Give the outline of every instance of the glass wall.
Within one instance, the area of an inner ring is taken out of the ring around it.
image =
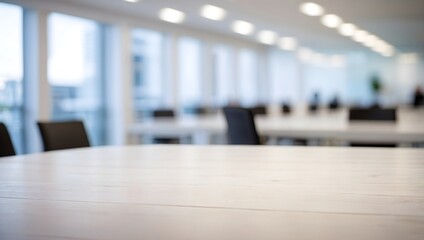
[[[190,108],[200,106],[202,103],[202,86],[203,88],[202,79],[202,46],[200,41],[196,39],[185,37],[179,39],[178,46],[178,64],[179,70],[179,99],[180,103],[183,108]]]
[[[23,138],[23,63],[23,41],[22,37],[23,33],[23,12],[22,8],[14,5],[0,3],[0,75],[0,121],[6,124],[7,126],[17,153],[23,153],[25,150]]]
[[[48,59],[48,77],[51,88],[52,100],[52,120],[83,119],[88,131],[92,145],[98,145],[105,144],[106,140],[104,128],[105,124],[104,95],[104,82],[102,78],[101,61],[100,51],[102,46],[100,37],[101,35],[101,26],[95,21],[54,13],[49,16],[48,23],[49,54]]]
[[[301,95],[299,76],[300,67],[295,53],[278,50],[271,52],[270,57],[270,64],[269,68],[270,72],[270,88],[269,86],[270,99],[273,104],[281,104],[283,103],[291,105],[300,102],[300,93]]]
[[[164,77],[165,71],[165,61],[164,57],[165,37],[162,33],[143,29],[137,29],[132,31],[132,50],[133,72],[133,90],[135,114],[135,119],[140,119],[153,109],[164,107],[166,98]]]
[[[259,100],[258,72],[258,58],[256,53],[252,50],[247,49],[243,49],[239,52],[238,59],[239,64],[238,73],[239,78],[238,81],[238,85],[240,100],[241,105],[246,106],[251,106],[257,104]]]
[[[219,107],[227,105],[234,101],[235,101],[235,93],[236,85],[235,87],[234,60],[234,54],[232,49],[229,46],[219,45],[213,49],[213,70],[214,96],[214,104]]]
[[[345,69],[341,66],[336,67],[324,62],[320,64],[308,64],[303,66],[303,75],[304,79],[303,90],[305,95],[304,98],[310,102],[314,98],[314,94],[318,94],[319,98],[319,104],[324,105],[328,105],[332,100],[337,99],[343,103],[347,94],[347,78]]]

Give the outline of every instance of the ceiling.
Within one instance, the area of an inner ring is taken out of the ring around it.
[[[230,31],[231,21],[240,19],[254,23],[257,30],[266,29],[274,30],[281,36],[292,36],[298,38],[301,45],[323,51],[335,51],[366,50],[366,48],[347,37],[341,36],[336,30],[327,28],[320,23],[319,18],[303,15],[298,9],[303,0],[141,0],[137,3],[129,3],[122,0],[62,0],[67,2],[71,2],[103,9],[110,11],[117,11],[129,15],[140,16],[157,20],[157,12],[164,7],[171,7],[187,13],[187,20],[183,24],[189,27],[240,37]],[[424,0],[313,0],[325,8],[326,13],[333,13],[338,15],[346,22],[350,22],[371,33],[376,35],[403,52],[424,52]],[[212,4],[226,9],[229,13],[224,21],[216,22],[199,17],[199,8],[205,4]]]

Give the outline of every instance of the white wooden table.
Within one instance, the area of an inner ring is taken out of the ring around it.
[[[285,147],[188,146],[150,146],[109,147],[61,151],[17,157],[0,158],[0,240],[20,239],[115,239],[176,239],[180,240],[253,239],[339,240],[344,239],[395,240],[424,239],[424,150],[407,149]]]
[[[347,119],[347,111],[343,110],[335,113],[323,112],[315,115],[307,114],[296,114],[289,116],[274,115],[266,116],[257,116],[255,119],[258,131],[260,135],[274,138],[295,138],[329,140],[360,142],[397,143],[401,144],[420,143],[424,143],[424,110],[418,110],[404,109],[400,108],[398,114],[398,123],[393,123],[369,122],[349,123]],[[196,117],[184,117],[173,119],[164,119],[135,123],[130,126],[128,130],[129,135],[135,143],[139,138],[166,137],[192,137],[194,144],[209,144],[212,135],[218,135],[225,136],[227,127],[224,117],[221,114],[216,116]]]

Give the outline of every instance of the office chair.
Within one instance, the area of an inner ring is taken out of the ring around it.
[[[170,109],[157,109],[153,111],[153,117],[156,118],[173,118],[175,117],[175,113],[174,110]]]
[[[396,122],[397,120],[396,109],[394,108],[389,109],[375,108],[353,108],[349,109],[349,121],[377,121]]]
[[[393,109],[385,109],[372,107],[370,108],[353,108],[349,109],[349,122],[373,121],[376,122],[389,122],[396,123],[397,119],[396,109],[392,108]],[[398,145],[395,143],[375,143],[357,142],[353,142],[349,144],[354,147],[395,147]]]
[[[60,121],[55,122],[37,122],[39,128],[43,143],[45,151],[59,150],[66,149],[88,147],[90,146],[89,140],[83,123],[82,121]]]
[[[4,123],[0,123],[0,157],[14,156],[16,153],[9,133]]]
[[[229,140],[230,144],[237,145],[260,145],[260,140],[256,128],[254,120],[254,116],[251,110],[243,108],[237,107],[225,107],[223,110],[227,122],[228,128],[228,132]]]
[[[285,114],[290,114],[292,110],[291,111],[291,106],[287,104],[283,104],[281,108],[282,113]]]
[[[259,115],[266,115],[267,113],[267,109],[265,105],[258,105],[256,106],[250,108],[250,109],[254,116]]]
[[[311,104],[309,104],[308,107],[309,113],[317,113],[319,106],[317,104],[313,103]]]
[[[157,109],[153,111],[153,115],[154,119],[174,119],[175,117],[175,111],[172,109]],[[153,137],[153,142],[159,144],[173,144],[178,143],[181,141],[177,138],[162,138],[164,137],[159,138],[155,137],[154,139]]]
[[[340,102],[339,104],[338,100],[334,99],[336,100],[332,100],[328,105],[328,109],[332,111],[338,110],[340,107]]]

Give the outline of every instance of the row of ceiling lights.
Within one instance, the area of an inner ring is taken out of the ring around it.
[[[295,50],[297,46],[297,41],[292,37],[283,37],[279,39],[277,34],[273,31],[269,30],[263,30],[258,33],[257,37],[258,41],[264,44],[271,45],[275,44],[278,40],[279,44],[280,48],[287,50]],[[200,13],[202,17],[212,20],[216,21],[220,21],[224,19],[226,15],[226,11],[224,9],[211,5],[206,5],[201,8]],[[161,20],[173,23],[182,23],[185,19],[185,14],[182,12],[174,9],[168,8],[163,8],[159,13],[159,17]],[[237,20],[232,23],[231,28],[234,32],[243,35],[252,35],[255,30],[255,26],[250,22],[239,20]]]
[[[353,38],[352,39],[356,42],[362,43],[365,46],[370,48],[374,51],[379,53],[387,57],[393,56],[395,51],[393,46],[392,46],[383,40],[372,34],[364,30],[359,29],[357,26],[351,23],[345,23],[342,18],[334,14],[325,14],[325,11],[323,7],[315,3],[308,2],[300,5],[300,11],[305,14],[309,16],[317,17],[321,17],[321,23],[325,26],[331,28],[338,29],[339,33],[344,36]]]
[[[279,38],[276,32],[269,30],[263,30],[259,31],[257,37],[258,41],[264,44],[271,45],[278,43],[279,47],[284,50],[292,51],[296,49],[298,44],[296,39],[292,37],[283,37]],[[183,12],[175,9],[169,8],[162,8],[159,13],[159,18],[164,21],[179,24],[185,21],[187,15]],[[212,20],[217,21],[221,21],[226,17],[227,13],[225,9],[216,6],[210,5],[206,5],[201,8],[200,13],[202,17]],[[238,34],[244,35],[248,36],[253,34],[255,30],[255,26],[250,22],[239,20],[237,20],[232,23],[231,27],[232,31]],[[137,0],[125,0],[125,1],[134,3],[139,1]]]
[[[350,23],[343,23],[341,18],[334,14],[330,14],[324,15],[324,9],[318,4],[308,2],[300,5],[300,11],[305,14],[311,16],[321,16],[321,22],[326,26],[332,28],[338,28],[341,35],[352,37],[356,42],[360,42],[383,55],[388,57],[394,55],[394,49],[393,47],[377,37],[363,30],[359,30],[356,26]],[[292,37],[281,37],[280,39],[276,32],[269,30],[263,30],[258,32],[257,36],[257,40],[263,44],[272,45],[277,44],[282,50],[292,51],[297,49],[298,45],[297,40]],[[184,12],[170,8],[162,8],[159,13],[159,18],[164,21],[178,24],[184,22],[186,18],[186,14]],[[216,21],[221,21],[226,17],[227,13],[225,9],[211,5],[204,5],[200,10],[200,15],[205,18]],[[243,35],[252,35],[255,30],[255,26],[250,22],[239,20],[237,20],[232,23],[231,28],[234,32]],[[125,0],[125,1],[134,3],[139,1],[137,0]]]

